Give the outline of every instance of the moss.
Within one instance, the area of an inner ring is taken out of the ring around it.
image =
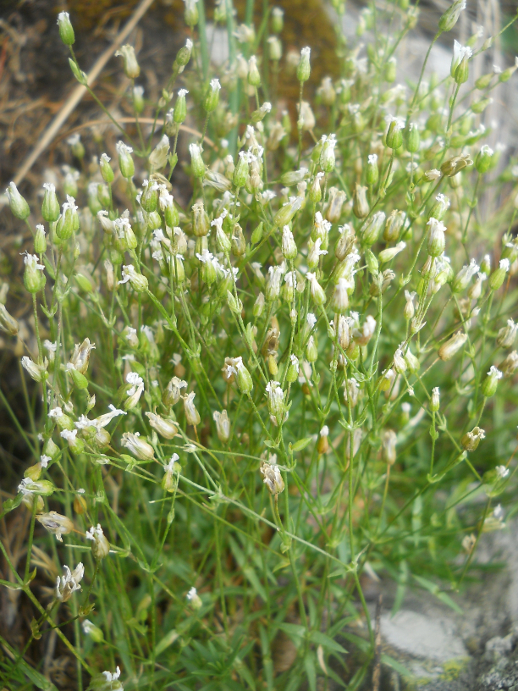
[[[466,668],[470,660],[467,656],[466,658],[457,658],[450,660],[443,664],[443,673],[441,676],[441,678],[447,681],[452,681],[458,679],[460,675]]]

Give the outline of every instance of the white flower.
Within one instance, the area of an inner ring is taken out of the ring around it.
[[[43,271],[45,267],[41,264],[38,263],[38,256],[25,252],[21,254],[24,256],[24,263],[26,267],[30,270],[38,270]]]
[[[501,379],[503,377],[503,373],[494,366],[491,366],[489,371],[487,374],[488,376],[493,378],[497,380]]]
[[[175,468],[175,462],[179,460],[179,456],[177,453],[173,453],[173,454],[169,462],[169,463],[164,465],[164,471],[167,472],[174,472]]]
[[[48,414],[48,416],[52,419],[57,419],[63,415],[63,412],[60,406],[50,410]]]
[[[139,389],[141,393],[144,389],[144,383],[142,378],[137,373],[133,372],[129,372],[126,378],[126,382],[132,386],[127,390],[126,394],[128,397],[133,396]]]
[[[120,141],[118,141],[116,145],[116,149],[119,155],[131,154],[134,150],[129,146],[127,146],[124,142]]]
[[[71,595],[77,590],[81,590],[80,583],[84,575],[84,567],[81,561],[72,573],[67,565],[63,566],[64,572],[64,576],[60,577],[58,575],[56,586],[56,599],[60,601],[65,602],[70,599]]]
[[[503,465],[498,465],[500,466],[496,466],[495,470],[498,478],[500,479],[504,479],[508,476],[510,472],[509,468],[507,468]]]

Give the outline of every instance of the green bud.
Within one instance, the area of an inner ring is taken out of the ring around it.
[[[379,179],[378,158],[376,154],[372,154],[368,156],[366,175],[366,181],[369,186],[376,185]]]
[[[302,83],[306,82],[309,79],[311,70],[310,59],[311,48],[306,47],[301,50],[300,60],[297,69],[297,79]]]
[[[458,20],[461,12],[465,9],[466,5],[466,0],[455,0],[451,6],[447,9],[441,17],[439,21],[439,28],[441,32],[446,32],[450,31],[454,27]]]
[[[207,113],[211,113],[217,108],[219,101],[219,94],[221,87],[220,83],[218,79],[213,79],[210,83],[209,89],[205,98],[204,104],[204,108]]]
[[[249,395],[253,389],[253,381],[251,376],[249,372],[242,362],[242,358],[239,357],[234,360],[237,371],[237,381],[238,387],[241,393],[245,395]]]
[[[407,151],[411,153],[415,153],[419,151],[420,143],[420,135],[418,127],[416,123],[410,123],[408,130],[406,139],[406,143]]]
[[[43,225],[39,224],[36,226],[36,230],[34,242],[34,247],[36,254],[45,254],[47,247],[46,234]]]
[[[175,62],[177,66],[181,68],[180,73],[183,69],[188,63],[191,57],[192,50],[193,46],[191,39],[186,39],[186,45],[179,50],[176,57]]]
[[[25,220],[30,214],[30,208],[27,202],[19,192],[14,182],[11,182],[6,190],[6,192],[9,202],[11,211],[15,217],[21,220]]]
[[[259,70],[257,64],[257,60],[256,56],[251,56],[249,60],[248,67],[248,73],[247,77],[248,83],[256,88],[260,86],[261,82],[261,78]]]
[[[101,174],[103,179],[107,184],[111,184],[114,179],[114,172],[109,164],[110,158],[106,153],[103,153],[100,158],[100,162],[99,162]]]
[[[251,242],[252,244],[256,244],[260,242],[262,238],[263,234],[263,222],[260,222],[258,226],[256,227],[252,233],[251,238]]]
[[[192,28],[199,22],[199,14],[197,6],[197,0],[185,0],[184,20],[187,25]]]
[[[502,372],[495,367],[496,366],[491,366],[486,378],[482,385],[482,392],[483,396],[488,397],[493,396],[496,392],[498,386],[498,382],[503,376]]]
[[[502,285],[505,279],[505,277],[510,268],[510,260],[506,258],[500,260],[499,264],[499,268],[494,271],[489,278],[489,285],[491,290],[494,291],[498,290]]]
[[[71,58],[69,58],[69,65],[76,79],[79,83],[83,85],[87,85],[87,77],[86,73],[81,70],[75,61]]]
[[[131,156],[133,149],[125,144],[120,140],[116,145],[116,149],[118,153],[119,157],[119,166],[121,174],[124,178],[129,179],[133,177],[135,170],[134,162]]]
[[[390,83],[394,82],[396,78],[396,72],[397,62],[395,57],[391,57],[385,65],[385,80]]]
[[[173,121],[178,124],[184,123],[186,116],[187,112],[186,101],[186,94],[189,93],[186,89],[180,89],[178,93],[173,115]]]
[[[492,102],[493,104],[493,98],[489,97],[488,98],[484,98],[472,104],[471,108],[473,112],[478,114],[483,112]]]
[[[379,271],[379,266],[378,261],[373,253],[369,248],[365,252],[365,258],[368,270],[373,276],[377,275]]]
[[[202,148],[198,144],[192,143],[189,146],[189,150],[191,158],[191,165],[193,173],[195,177],[200,178],[204,177],[205,173],[205,165],[201,156]]]
[[[481,174],[485,173],[492,167],[493,159],[493,151],[488,145],[483,145],[475,160],[475,167],[477,171]]]
[[[46,278],[43,272],[44,268],[44,265],[38,263],[38,257],[29,253],[25,253],[24,260],[25,267],[24,276],[24,285],[29,292],[34,294],[41,291],[44,287],[46,283]]]
[[[282,32],[284,24],[284,10],[278,7],[274,7],[272,10],[271,17],[272,22],[271,26],[274,33],[278,34]]]
[[[51,183],[44,183],[43,186],[45,190],[42,205],[42,216],[45,221],[49,223],[53,223],[59,218],[60,212],[60,207],[55,190],[55,186]]]
[[[359,234],[362,244],[368,247],[372,246],[378,239],[380,234],[381,229],[385,223],[385,213],[380,211],[373,214],[371,217],[360,230]]]
[[[133,89],[133,105],[134,109],[137,114],[141,114],[143,112],[145,105],[143,96],[144,90],[142,86],[135,86]]]
[[[71,23],[68,12],[59,12],[57,20],[60,37],[63,43],[68,46],[75,44],[75,37],[74,30]]]
[[[140,203],[142,207],[146,212],[150,213],[156,210],[158,205],[158,185],[156,182],[145,180],[143,184],[144,189],[141,196]]]
[[[389,148],[395,149],[399,148],[403,144],[403,139],[402,130],[405,124],[403,119],[395,117],[389,116],[388,115],[387,120],[389,123],[387,131],[385,138],[386,144]]]
[[[237,164],[235,167],[233,175],[233,183],[236,188],[240,188],[245,187],[249,176],[249,164],[251,155],[249,152],[241,151],[239,153],[239,159]]]

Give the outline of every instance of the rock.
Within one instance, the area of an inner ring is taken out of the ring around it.
[[[389,614],[381,616],[381,629],[384,640],[392,647],[409,655],[441,663],[456,658],[462,658],[467,656],[467,651],[462,639],[458,634],[454,620],[443,616],[432,617],[409,610],[401,610],[392,619]]]

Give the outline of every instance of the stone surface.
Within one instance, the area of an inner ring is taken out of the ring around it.
[[[440,662],[446,662],[454,658],[464,657],[468,654],[462,638],[458,634],[455,621],[451,618],[439,615],[434,617],[409,610],[401,610],[392,618],[388,615],[381,616],[381,629],[383,638],[392,647],[413,656]]]

